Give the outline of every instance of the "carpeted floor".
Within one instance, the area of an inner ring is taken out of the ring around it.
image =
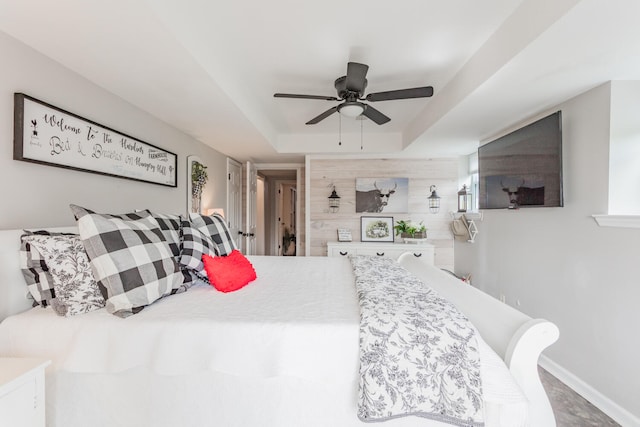
[[[605,414],[552,375],[543,369],[539,367],[539,371],[541,380],[549,398],[556,419],[557,427],[619,427],[620,425],[614,421]]]

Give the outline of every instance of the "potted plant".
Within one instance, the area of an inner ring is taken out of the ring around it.
[[[426,239],[427,237],[427,229],[425,225],[424,225],[422,221],[417,225],[419,226],[414,226],[415,228],[413,235],[413,238],[417,238]]]
[[[427,238],[427,229],[422,221],[417,225],[413,225],[410,220],[398,220],[394,226],[394,230],[396,231],[396,236],[398,235],[402,238]]]
[[[401,220],[397,220],[394,226],[395,233],[396,231],[396,236],[404,237],[408,237],[409,235],[408,230],[410,221]]]
[[[207,170],[207,166],[204,165],[198,162],[194,161],[192,164],[191,176],[192,186],[192,211],[196,213],[200,213],[200,205],[203,189],[207,182],[208,178]]]

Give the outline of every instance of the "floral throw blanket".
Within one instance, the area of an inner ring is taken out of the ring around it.
[[[411,415],[428,418],[458,426],[483,426],[482,389],[480,373],[480,358],[476,340],[476,331],[467,318],[451,303],[444,299],[393,260],[381,257],[353,256],[351,260],[355,275],[361,314],[360,329],[360,378],[358,416],[362,421],[373,422]]]

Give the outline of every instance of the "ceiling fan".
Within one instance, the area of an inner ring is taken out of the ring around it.
[[[308,125],[316,124],[336,112],[349,117],[356,117],[362,115],[370,119],[379,125],[389,122],[391,119],[373,107],[360,101],[372,102],[405,99],[431,97],[433,93],[433,87],[429,86],[381,92],[371,93],[364,97],[364,91],[367,85],[366,75],[368,70],[368,65],[349,61],[346,76],[339,77],[334,83],[338,96],[327,96],[275,93],[273,97],[284,98],[307,99],[334,101],[343,101],[342,103],[329,109],[306,123]]]

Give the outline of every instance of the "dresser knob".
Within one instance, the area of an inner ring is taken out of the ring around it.
[[[384,256],[384,252],[381,253],[377,252],[375,253],[379,256]]]
[[[422,255],[422,253],[414,253],[413,255],[416,257],[421,257]]]
[[[344,252],[340,251],[340,253],[339,251],[340,255],[345,256],[349,253],[348,252]]]

